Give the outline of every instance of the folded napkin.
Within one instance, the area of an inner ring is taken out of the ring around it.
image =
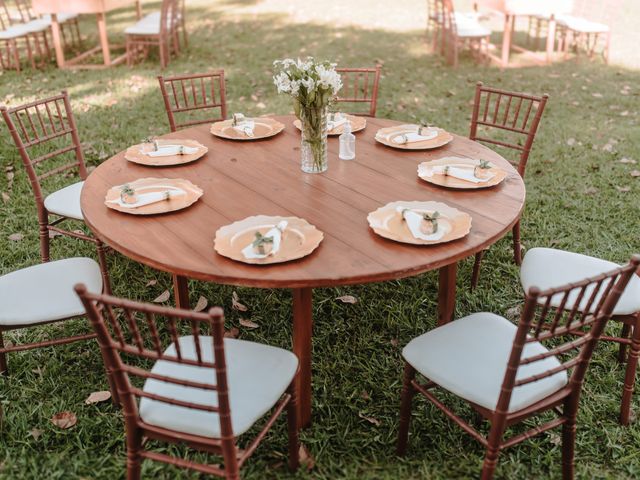
[[[341,113],[338,112],[330,115],[327,124],[327,128],[330,132],[334,130],[348,121],[347,117]]]
[[[419,169],[419,175],[431,177],[435,174],[446,175],[465,181],[478,184],[479,183],[485,183],[496,175],[493,173],[489,173],[486,178],[481,179],[476,177],[474,174],[474,168],[470,165],[437,165],[432,167],[420,166]]]
[[[249,137],[254,137],[254,133],[255,123],[253,119],[247,119],[243,114],[237,113],[233,115],[233,120],[232,125],[235,130]]]
[[[437,128],[423,127],[421,132],[419,134],[421,127],[416,125],[404,125],[398,128],[401,130],[408,130],[403,133],[399,133],[396,131],[386,135],[386,140],[399,145],[407,144],[424,141],[431,140],[438,136],[438,132]]]
[[[272,247],[268,253],[262,254],[258,253],[254,247],[254,242],[246,246],[242,251],[245,258],[250,259],[263,259],[278,252],[280,248],[281,240],[282,235],[288,224],[288,222],[283,220],[264,234],[262,237],[271,239]]]
[[[442,222],[441,217],[438,222],[438,227],[435,233],[430,234],[426,234],[421,231],[421,225],[424,220],[423,214],[410,210],[409,210],[402,206],[398,206],[396,210],[402,215],[412,235],[418,239],[430,241],[435,241],[441,239],[450,229],[448,222]]]
[[[137,201],[134,203],[125,203],[120,198],[112,200],[108,200],[108,203],[113,203],[125,208],[133,209],[159,202],[168,200],[168,199],[186,195],[187,192],[179,188],[171,186],[157,186],[156,188],[165,188],[166,190],[158,192],[153,192],[138,194],[136,194]]]
[[[148,152],[144,152],[147,156],[154,157],[160,157],[180,155],[189,155],[194,154],[198,152],[198,148],[181,145],[159,145],[157,150],[152,151]]]

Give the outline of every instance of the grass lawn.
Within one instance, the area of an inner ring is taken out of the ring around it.
[[[190,49],[172,62],[166,73],[201,72],[214,67],[226,69],[229,110],[250,114],[289,113],[288,99],[276,94],[270,71],[273,59],[308,54],[354,67],[384,63],[378,115],[403,121],[420,117],[456,133],[467,134],[474,86],[478,80],[501,88],[551,94],[527,171],[528,198],[522,226],[524,246],[553,246],[623,262],[639,250],[640,150],[640,72],[596,63],[570,61],[551,66],[503,71],[477,66],[465,57],[455,72],[429,53],[421,30],[395,31],[318,22],[302,24],[275,13],[241,13],[251,0],[189,1]],[[346,288],[317,290],[314,305],[313,426],[302,432],[302,440],[315,459],[315,466],[292,475],[285,469],[286,422],[280,422],[243,471],[243,478],[395,479],[404,478],[475,478],[480,472],[484,449],[425,402],[417,400],[408,457],[399,460],[394,453],[398,419],[402,347],[412,338],[434,327],[436,314],[437,276],[435,272],[406,280]],[[123,416],[109,403],[85,405],[84,400],[92,391],[107,389],[98,347],[92,342],[13,354],[9,356],[10,377],[0,379],[0,479],[112,479],[125,477]],[[157,57],[133,68],[119,67],[104,71],[58,71],[52,64],[42,71],[0,72],[0,104],[15,105],[68,88],[89,165],[96,165],[147,136],[166,133],[168,126],[156,80]],[[625,429],[616,423],[625,368],[616,362],[616,347],[604,344],[598,347],[584,388],[577,440],[578,478],[640,478],[640,429],[636,423]],[[36,212],[28,180],[5,127],[0,132],[0,224],[0,274],[39,262]],[[203,296],[227,310],[227,327],[238,326],[241,338],[291,348],[291,299],[288,291],[247,289],[191,282],[192,302]],[[485,310],[512,315],[522,296],[509,236],[495,245],[485,257],[479,290],[468,292],[472,261],[463,262],[460,268],[457,316]],[[503,453],[497,472],[499,478],[559,478],[561,470],[558,432],[547,433]],[[115,294],[150,301],[171,286],[170,277],[113,254],[109,259]],[[86,331],[86,321],[77,320],[60,327],[43,327],[6,335],[14,343],[44,339],[53,334]],[[52,258],[94,254],[90,245],[60,236],[52,241]],[[200,478],[196,474],[145,461],[143,478]],[[230,308],[234,289],[259,327],[251,331],[239,325],[240,315]],[[77,426],[61,431],[48,420],[63,409],[77,413]],[[133,19],[133,10],[114,12],[109,18],[114,39]],[[358,297],[358,304],[343,304],[335,298],[346,293]],[[81,24],[86,35],[96,31],[92,17]],[[74,181],[62,178],[46,184],[51,190]]]

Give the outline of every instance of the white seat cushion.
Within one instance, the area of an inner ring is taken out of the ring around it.
[[[555,288],[566,284],[583,280],[588,277],[592,277],[619,267],[616,263],[576,253],[550,248],[532,248],[526,254],[523,260],[520,272],[521,282],[525,292],[534,285],[543,290],[550,288]],[[614,315],[629,315],[640,311],[640,278],[635,274],[631,279],[613,312]],[[553,296],[551,304],[556,307],[560,305],[561,295]],[[565,308],[570,309],[577,294],[577,292],[570,297]],[[583,297],[582,306],[585,307],[590,295],[588,291]]]
[[[43,32],[49,29],[50,23],[43,19],[37,19],[21,24],[29,33],[38,33]]]
[[[80,204],[80,196],[84,182],[81,181],[54,192],[47,196],[44,201],[45,207],[49,212],[70,218],[79,220],[83,220],[83,217]]]
[[[456,23],[458,37],[468,38],[483,37],[490,36],[492,31],[476,21],[471,19],[461,19]]]
[[[494,411],[497,404],[517,327],[503,317],[490,313],[483,312],[473,314],[435,329],[412,340],[403,350],[404,359],[423,375],[447,390],[473,403]],[[559,390],[567,384],[567,374],[563,371],[541,380],[514,388],[508,412],[515,412],[527,407]],[[520,366],[516,379],[522,379],[558,366],[559,362],[554,356],[543,360]],[[524,346],[522,357],[526,358],[548,350],[537,341]]]
[[[562,26],[571,30],[582,33],[605,33],[610,31],[609,27],[605,24],[600,23],[588,20],[588,19],[577,17],[570,15],[559,15],[557,19],[557,23]]]
[[[232,424],[234,435],[241,435],[275,405],[290,384],[297,370],[298,360],[294,354],[286,350],[257,343],[233,339],[224,339]],[[148,424],[176,431],[212,438],[219,438],[221,434],[219,418],[217,413],[180,407],[142,397],[139,407],[139,413],[142,420]],[[160,381],[148,379],[142,389],[147,392],[203,405],[218,406],[216,391],[191,388]],[[208,368],[198,367],[160,360],[152,368],[152,373],[210,384],[216,384],[215,370]],[[181,352],[184,358],[197,359],[192,335],[179,338]],[[199,338],[203,357],[208,363],[213,361],[212,338],[204,336]],[[173,343],[164,351],[168,355],[175,355],[175,347]]]
[[[64,319],[84,314],[85,310],[80,300],[72,288],[78,283],[84,283],[89,291],[95,293],[102,293],[102,278],[99,266],[95,261],[89,258],[77,257],[44,263],[13,272],[0,277],[0,326],[16,326],[33,324]]]
[[[17,24],[19,25],[14,25],[5,30],[0,31],[0,39],[3,40],[15,39],[27,35],[32,32],[23,24]]]
[[[155,20],[145,20],[145,17],[134,25],[129,27],[125,30],[125,34],[136,35],[158,35],[160,32],[160,16]]]

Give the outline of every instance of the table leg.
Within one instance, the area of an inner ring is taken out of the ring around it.
[[[299,370],[294,383],[298,396],[298,425],[305,428],[311,424],[311,362],[312,316],[312,288],[301,288],[292,290],[293,298],[293,351],[299,359]]]
[[[189,296],[188,284],[188,280],[186,277],[178,275],[173,275],[173,282],[175,302],[177,308],[190,309]]]
[[[515,17],[509,14],[505,14],[505,22],[503,32],[502,52],[501,61],[501,67],[507,67],[509,62],[509,58],[511,46],[512,28],[512,23]]]
[[[546,48],[546,59],[547,63],[551,63],[555,44],[556,22],[555,16],[551,15],[548,25],[547,41]]]
[[[59,22],[56,14],[51,14],[51,28],[53,44],[56,56],[56,61],[59,69],[65,67],[65,62],[64,53],[61,40],[61,32]]]
[[[440,268],[439,273],[438,311],[437,325],[440,326],[445,324],[453,320],[455,308],[457,271],[457,262]]]
[[[104,12],[97,12],[97,20],[99,35],[100,44],[102,49],[103,58],[103,62],[105,66],[110,66],[111,62],[110,51],[106,26],[106,16]]]

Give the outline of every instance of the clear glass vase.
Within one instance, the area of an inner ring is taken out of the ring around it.
[[[328,166],[327,155],[327,126],[328,110],[327,106],[315,108],[303,108],[300,110],[301,132],[301,169],[306,173],[321,173],[327,170]]]

